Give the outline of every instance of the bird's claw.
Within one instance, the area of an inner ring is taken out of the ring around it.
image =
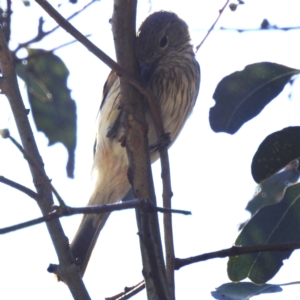
[[[164,133],[157,142],[149,146],[150,150],[150,152],[153,152],[160,151],[166,147],[168,147],[171,143],[171,137],[170,133]]]

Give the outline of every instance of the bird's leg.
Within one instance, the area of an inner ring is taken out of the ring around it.
[[[150,152],[154,152],[159,151],[164,148],[169,146],[171,143],[171,136],[169,131],[168,133],[164,133],[154,144],[149,145],[149,148]]]

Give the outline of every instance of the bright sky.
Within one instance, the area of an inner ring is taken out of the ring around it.
[[[173,192],[173,208],[192,210],[192,216],[174,216],[175,256],[182,258],[231,247],[238,233],[237,228],[249,215],[243,210],[255,191],[255,185],[250,172],[251,159],[261,141],[270,133],[292,125],[299,125],[299,104],[300,87],[297,81],[292,89],[288,86],[258,117],[244,125],[236,135],[216,134],[210,129],[208,119],[209,108],[214,104],[212,97],[215,87],[223,77],[252,63],[264,61],[275,62],[300,69],[299,57],[300,47],[298,30],[284,32],[276,31],[238,33],[234,31],[223,31],[215,30],[197,54],[202,74],[200,92],[195,109],[180,137],[170,151]],[[84,206],[88,199],[89,183],[95,120],[101,97],[102,88],[109,69],[78,43],[56,51],[65,62],[71,73],[68,84],[78,108],[78,145],[76,153],[75,180],[67,180],[65,170],[67,154],[62,145],[47,147],[47,140],[41,132],[35,134],[48,176],[67,204],[73,206]],[[57,263],[57,258],[44,224],[1,236],[0,279],[1,284],[0,299],[72,299],[67,287],[63,283],[58,284],[46,270],[50,263]],[[101,234],[86,273],[84,280],[93,299],[103,299],[121,292],[125,286],[132,286],[142,279],[138,237],[134,211],[114,212]],[[279,26],[299,26],[299,15],[300,3],[296,0],[246,0],[245,6],[239,6],[236,12],[226,11],[217,26],[232,28],[257,28],[265,17],[270,23]],[[176,273],[176,289],[177,299],[211,299],[210,292],[223,283],[229,282],[226,271],[227,259],[217,259],[185,267]],[[163,9],[174,11],[189,24],[194,45],[198,44],[216,18],[225,1],[182,1],[152,0],[152,11]],[[108,22],[112,11],[112,1],[104,0],[92,6],[73,20],[73,24],[85,34],[92,34],[91,40],[108,54],[114,57],[110,26]],[[0,214],[0,228],[41,216],[40,212],[33,200],[8,187],[0,184],[2,207]],[[26,163],[19,152],[6,140],[0,140],[0,174],[33,189],[31,177]],[[36,29],[38,17],[42,14],[49,19],[33,1],[30,16],[25,22],[19,22],[31,9],[25,8],[21,2],[14,1],[12,47],[31,38]],[[270,282],[278,284],[299,280],[298,269],[300,254],[296,252],[284,265],[277,276]],[[4,97],[0,103],[0,128],[8,127],[14,137],[18,138],[13,119]],[[35,47],[51,49],[72,40],[67,33],[60,30]],[[298,286],[287,286],[282,293],[260,296],[260,299],[300,299]],[[61,219],[67,237],[71,239],[75,233],[81,216]],[[160,163],[156,163],[153,167],[158,203],[161,203]],[[149,11],[149,1],[144,0],[139,3],[138,24],[146,17]],[[65,4],[61,9],[67,17],[80,6]],[[145,293],[141,293],[133,299],[145,299]],[[25,88],[21,82],[21,90],[27,102]],[[46,28],[52,28],[53,22],[49,21]],[[78,5],[84,5],[89,1],[83,0]],[[292,90],[292,100],[287,97]]]

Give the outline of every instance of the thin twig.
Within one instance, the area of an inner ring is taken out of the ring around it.
[[[105,300],[117,300],[128,299],[134,296],[145,288],[145,285],[143,280],[142,282],[141,282],[134,286],[129,288],[124,288],[127,290],[116,295],[111,297],[105,298]],[[294,281],[296,282],[292,282],[281,284],[277,284],[280,286],[287,286],[291,285],[300,284],[300,281]]]
[[[272,26],[265,28],[260,28],[262,27],[256,28],[232,28],[224,27],[214,28],[213,31],[229,31],[244,32],[248,32],[263,31],[261,32],[268,31],[273,31],[271,30],[278,31],[284,31],[295,30],[299,30],[300,28],[300,26],[290,27],[279,27],[276,25],[272,25]],[[195,32],[207,32],[207,29],[203,28],[201,29],[194,29]]]
[[[33,199],[37,201],[41,200],[40,199],[37,193],[30,189],[22,185],[4,177],[5,176],[0,176],[0,182],[1,182],[20,191],[27,195]]]
[[[217,251],[203,254],[196,256],[183,259],[177,258],[175,260],[175,269],[178,270],[182,267],[191,264],[211,259],[217,258],[221,258],[239,255],[252,253],[257,252],[283,251],[292,251],[296,249],[300,249],[300,243],[294,242],[292,243],[275,244],[265,245],[239,246],[234,246],[230,248]]]
[[[36,171],[40,174],[41,178],[44,182],[44,183],[48,185],[48,186],[56,197],[58,201],[61,206],[64,206],[65,204],[63,200],[57,191],[51,183],[49,179],[41,169],[36,163],[25,150],[13,137],[9,135],[8,137],[12,142],[18,149],[23,155],[24,157],[32,167],[36,169]]]
[[[300,243],[295,242],[293,243],[278,244],[266,245],[262,245],[248,246],[238,247],[234,246],[230,248],[213,252],[207,253],[193,257],[182,259],[176,258],[176,270],[178,270],[182,267],[198,262],[216,258],[223,258],[232,256],[241,255],[258,252],[284,251],[292,251],[300,248]],[[129,288],[128,287],[129,291],[127,290],[114,296],[104,299],[106,300],[115,300],[128,299],[136,294],[145,288],[144,280],[133,287]],[[300,283],[299,281],[295,281],[297,282],[293,282],[285,284],[278,284],[281,286],[285,285],[298,284]]]
[[[36,36],[30,40],[23,43],[20,43],[17,47],[13,52],[13,55],[16,56],[16,53],[21,49],[26,47],[31,44],[36,43],[40,41],[44,38],[49,35],[61,27],[59,26],[57,26],[48,31],[44,31],[43,28],[44,21],[42,17],[39,18],[38,28],[38,32]]]
[[[140,282],[139,283],[132,287],[126,287],[124,290],[124,292],[122,292],[114,296],[110,297],[106,297],[105,300],[121,300],[128,299],[134,296],[144,289],[145,288],[145,284],[144,280]]]
[[[273,31],[271,30],[278,31],[284,31],[295,30],[299,30],[300,28],[300,26],[292,27],[278,27],[275,25],[265,28],[243,28],[245,29],[239,28],[232,28],[220,27],[219,30],[226,31],[236,31],[241,33],[244,32],[265,31]]]
[[[70,45],[78,42],[77,40],[73,40],[71,41],[56,47],[48,51],[51,52],[57,51],[57,50]],[[92,36],[91,34],[84,35],[86,36],[84,37],[88,38]],[[27,57],[26,59],[28,59]]]
[[[88,49],[92,53],[106,64],[120,76],[129,76],[128,72],[97,47],[90,41],[70,23],[66,19],[48,2],[44,0],[35,0],[60,26],[64,29],[71,35]]]
[[[224,6],[219,10],[219,14],[217,18],[208,31],[204,38],[196,48],[196,51],[195,52],[197,53],[199,49],[203,44],[204,42],[212,31],[219,20],[224,11],[227,6],[229,2],[229,0],[227,0]]]
[[[14,54],[20,50],[22,48],[26,47],[31,44],[34,43],[41,41],[41,40],[55,31],[61,27],[59,26],[57,26],[51,29],[52,30],[44,31],[43,28],[44,21],[41,17],[39,20],[38,31],[37,36],[28,41],[20,44],[18,46],[13,52]],[[93,0],[87,4],[82,8],[67,18],[67,20],[70,20],[76,16],[87,8],[92,4],[98,1],[99,0]]]
[[[187,215],[191,215],[191,212],[190,211],[174,209],[170,208],[162,207],[154,207],[154,209],[158,212],[159,212],[167,214],[174,214],[172,213]]]
[[[0,229],[0,234],[5,234],[14,231],[22,229],[45,222],[48,222],[54,219],[79,214],[97,214],[136,208],[140,208],[146,212],[150,212],[155,211],[163,213],[177,213],[187,215],[191,212],[180,210],[172,210],[154,206],[147,201],[143,199],[133,199],[116,204],[100,205],[81,207],[58,206],[53,206],[54,210],[47,214],[42,217],[38,218],[11,226]],[[1,176],[0,179],[1,182]]]
[[[48,54],[57,51],[57,50],[70,45],[79,41],[75,40],[72,40],[72,41],[66,43],[58,46],[50,50],[45,50],[41,52],[40,51],[29,55],[27,57],[21,58],[15,58],[15,62],[16,64],[20,63],[25,60],[28,61],[31,59],[38,57],[40,57]],[[89,37],[92,35],[90,34],[84,36]]]
[[[74,13],[70,16],[67,18],[66,18],[68,21],[75,17],[76,16],[81,13],[91,5],[94,3],[98,2],[100,0],[92,0],[92,1],[88,3],[79,10],[78,11]]]

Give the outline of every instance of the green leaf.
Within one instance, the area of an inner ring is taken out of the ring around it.
[[[286,169],[283,171],[270,177],[257,187],[257,189],[253,199],[248,202],[246,209],[251,213],[252,217],[258,210],[267,205],[271,205],[279,202],[283,198],[284,194],[286,188],[297,181],[300,175],[300,174],[297,170],[298,165],[299,165],[298,161],[288,165]],[[240,231],[244,227],[245,223],[240,225]]]
[[[238,131],[243,124],[258,115],[268,103],[276,97],[283,89],[286,84],[290,81],[291,77],[299,73],[300,70],[294,69],[278,64],[267,62],[263,62],[246,66],[244,70],[233,73],[221,80],[217,87],[213,96],[216,103],[210,110],[209,116],[211,128],[216,132],[224,132],[232,134]]]
[[[254,245],[275,244],[298,242],[300,241],[300,220],[299,216],[300,208],[300,184],[294,184],[286,189],[283,199],[277,204],[266,206],[259,210],[245,226],[235,242],[235,245],[246,246]],[[232,257],[228,260],[228,275],[231,280],[235,282],[240,281],[247,277],[256,284],[263,284],[273,277],[279,270],[283,264],[283,260],[290,257],[292,251],[272,251],[268,252],[253,253]]]
[[[256,296],[262,294],[280,292],[282,291],[282,288],[278,285],[265,284],[261,285],[256,285],[252,283],[248,282],[241,282],[239,283],[228,283],[224,284],[217,288],[216,287],[216,291],[212,292],[211,293],[214,298],[220,300],[247,300],[254,296]]]
[[[28,49],[29,58],[25,61],[17,65],[17,74],[25,81],[27,88],[28,96],[34,121],[38,130],[43,132],[49,140],[49,145],[60,142],[65,146],[68,152],[67,173],[69,177],[73,178],[74,168],[75,160],[74,162],[76,143],[76,103],[71,99],[70,91],[67,86],[67,80],[69,75],[69,71],[61,59],[52,53],[39,49]]]
[[[300,126],[294,127],[287,127],[280,131],[275,132],[266,137],[257,150],[253,158],[251,168],[253,178],[257,183],[261,182],[275,173],[284,167],[289,163],[294,160],[300,157]]]
[[[298,180],[300,174],[297,170],[293,168],[293,169],[286,170],[276,174],[263,182],[258,188],[257,194],[255,196],[248,204],[246,208],[252,215],[264,206],[274,204],[280,201],[284,195],[285,189],[290,185],[294,183]]]

